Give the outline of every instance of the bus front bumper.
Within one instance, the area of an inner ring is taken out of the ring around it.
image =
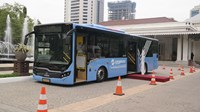
[[[58,78],[54,78],[44,77],[37,75],[33,74],[33,78],[37,81],[47,83],[57,84],[64,85],[73,85],[74,83],[74,82],[70,77]]]

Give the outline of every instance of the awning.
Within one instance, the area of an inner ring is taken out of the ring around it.
[[[183,35],[196,34],[200,34],[200,31],[197,31],[193,32],[166,32],[158,33],[160,32],[151,33],[153,32],[149,33],[136,33],[132,32],[129,34],[138,35],[152,35],[150,36],[157,35]]]

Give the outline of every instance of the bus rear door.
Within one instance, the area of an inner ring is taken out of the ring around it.
[[[137,47],[137,43],[134,41],[129,40],[127,43],[127,53],[128,63],[127,61],[128,66],[127,64],[128,69],[128,73],[132,72],[136,72],[136,64],[137,60],[136,62]]]

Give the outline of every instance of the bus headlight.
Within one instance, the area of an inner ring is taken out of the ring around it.
[[[65,73],[61,74],[61,78],[65,77],[70,75],[71,71],[67,71],[69,72],[63,72]]]

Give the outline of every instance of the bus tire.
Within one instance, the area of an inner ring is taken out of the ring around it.
[[[97,82],[103,82],[101,81],[105,80],[106,76],[107,76],[107,72],[105,68],[104,67],[100,67],[97,72],[96,76],[97,78]]]

